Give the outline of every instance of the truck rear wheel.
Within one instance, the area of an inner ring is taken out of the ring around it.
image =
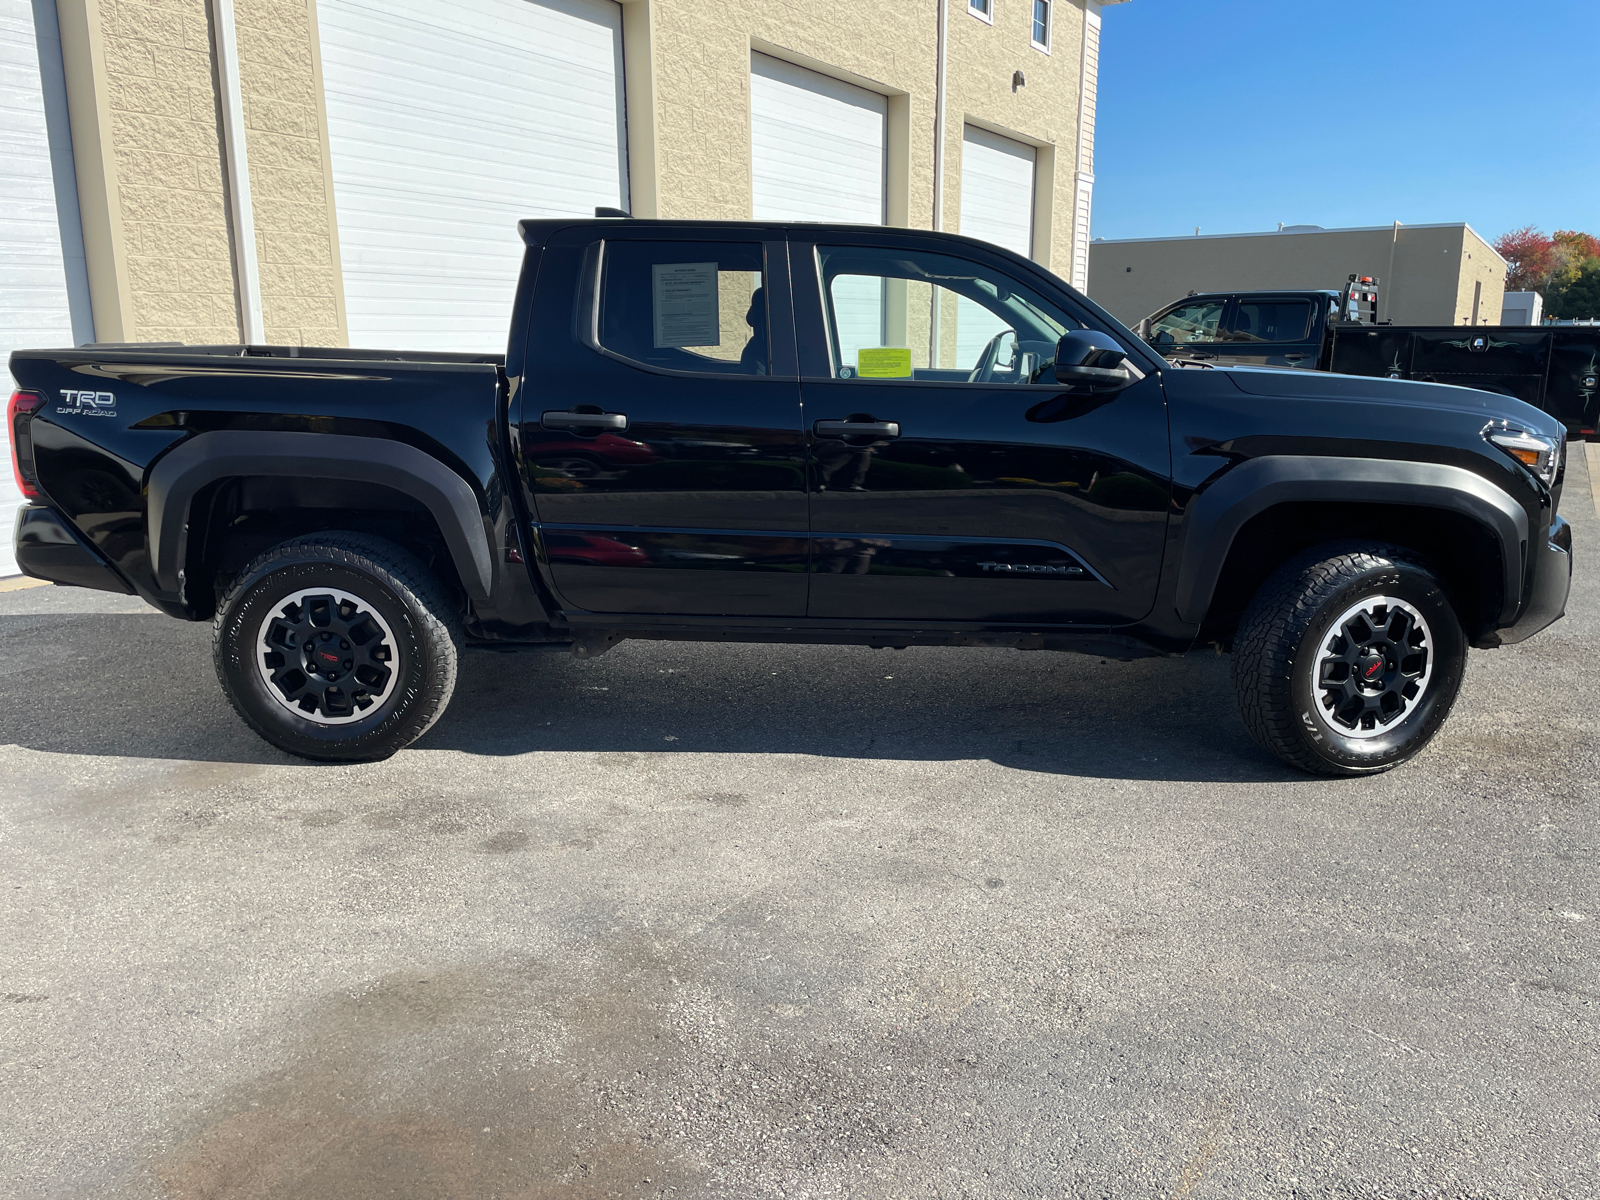
[[[1290,764],[1315,773],[1349,776],[1381,772],[1413,757],[1433,738],[1456,700],[1464,670],[1468,644],[1454,610],[1435,576],[1401,549],[1377,544],[1347,544],[1316,547],[1284,564],[1261,587],[1244,614],[1235,638],[1232,675],[1243,723],[1257,742]]]
[[[446,591],[424,566],[393,543],[354,532],[330,532],[297,538],[274,547],[249,564],[230,585],[214,623],[213,653],[219,680],[235,711],[262,738],[291,754],[322,761],[370,761],[388,757],[421,736],[443,713],[455,686],[462,631]]]

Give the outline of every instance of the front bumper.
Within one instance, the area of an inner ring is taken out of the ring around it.
[[[1536,553],[1530,596],[1517,622],[1496,632],[1499,644],[1512,644],[1525,640],[1547,627],[1563,615],[1570,588],[1572,566],[1571,525],[1561,516],[1554,515],[1545,545]]]
[[[92,547],[52,507],[30,504],[19,511],[15,531],[15,555],[22,574],[56,583],[134,595],[134,590],[99,553]]]

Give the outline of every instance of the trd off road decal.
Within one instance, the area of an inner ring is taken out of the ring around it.
[[[116,416],[116,399],[113,393],[105,391],[63,389],[59,392],[64,401],[56,407],[55,412],[64,415],[103,416]]]

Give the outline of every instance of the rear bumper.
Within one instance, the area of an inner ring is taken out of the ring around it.
[[[25,575],[62,584],[133,595],[134,589],[53,509],[39,504],[21,508],[18,514],[15,533],[15,555],[20,568]]]
[[[1540,549],[1535,560],[1531,593],[1521,615],[1513,625],[1498,631],[1496,635],[1500,644],[1510,644],[1526,640],[1563,616],[1570,588],[1572,566],[1571,527],[1563,517],[1554,516],[1546,542]]]

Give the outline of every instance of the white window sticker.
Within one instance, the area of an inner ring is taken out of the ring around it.
[[[718,300],[718,268],[715,262],[697,263],[653,264],[653,311],[655,348],[720,346],[720,326]]]

